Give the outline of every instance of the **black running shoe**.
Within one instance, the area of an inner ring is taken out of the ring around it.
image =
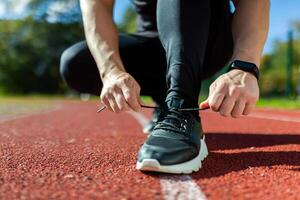
[[[143,129],[143,133],[148,134],[150,134],[153,130],[160,114],[161,110],[160,108],[155,108],[155,110],[153,112],[151,120],[145,125]]]
[[[160,116],[151,134],[139,151],[138,156],[138,160],[136,168],[143,171],[153,171],[178,174],[188,174],[197,171],[201,168],[201,161],[208,155],[208,151],[204,139],[202,128],[200,123],[191,112],[185,111],[178,111],[178,107],[174,107],[166,106],[166,108],[162,109]]]

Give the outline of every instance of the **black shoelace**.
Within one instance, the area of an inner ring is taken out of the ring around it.
[[[208,110],[209,108],[210,107],[203,108],[199,108],[199,107],[197,108],[184,108],[174,109],[172,110],[181,111],[195,111]],[[155,106],[141,105],[142,108],[157,109],[162,109],[161,107]],[[108,106],[103,106],[96,111],[99,113],[106,109],[107,107]]]
[[[169,109],[167,110],[162,110],[162,112],[158,120],[154,129],[160,129],[169,130],[173,132],[176,132],[180,134],[184,133],[185,134],[190,132],[190,129],[192,129],[193,123],[192,116],[191,116],[185,111],[179,111],[175,109]]]

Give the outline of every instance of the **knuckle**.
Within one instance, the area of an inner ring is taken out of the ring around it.
[[[225,113],[221,113],[220,112],[221,116],[225,117],[228,117],[229,115]]]
[[[129,102],[134,100],[134,97],[132,95],[128,95],[125,97],[127,102],[128,100]]]
[[[258,97],[252,94],[248,94],[247,97],[248,101],[253,103],[258,101]]]
[[[123,85],[127,85],[130,80],[128,80],[130,79],[126,77],[121,79],[118,81],[118,84]]]
[[[100,98],[102,101],[108,99],[108,97],[107,93],[103,93],[100,97]]]
[[[218,83],[218,87],[220,91],[224,90],[227,86],[227,82],[226,82],[222,81],[224,82]]]
[[[217,105],[213,104],[211,105],[210,106],[213,111],[218,111],[218,109]]]
[[[209,89],[210,91],[214,90],[215,86],[215,83],[212,83],[209,87]]]
[[[230,92],[230,94],[228,95],[233,96],[238,96],[240,93],[240,89],[236,86],[232,86]]]
[[[128,110],[128,106],[125,104],[121,105],[122,112],[123,111],[124,111]]]
[[[243,115],[247,116],[251,113],[248,112],[244,112]]]
[[[220,114],[224,117],[229,117],[231,113],[230,113],[226,111],[221,109],[220,112]]]
[[[239,118],[240,116],[240,114],[234,113],[232,113],[232,117],[235,118]]]
[[[124,102],[123,101],[120,105],[120,109],[123,110],[125,110],[127,107],[126,103]]]
[[[221,116],[226,117],[230,116],[229,115],[228,113],[224,111],[220,111]]]
[[[114,112],[119,113],[120,111],[117,105],[115,104],[114,103],[113,108]]]
[[[100,100],[103,101],[105,99],[105,95],[102,93],[100,96]]]
[[[113,84],[110,88],[110,92],[116,91],[118,88],[118,84],[117,83]]]

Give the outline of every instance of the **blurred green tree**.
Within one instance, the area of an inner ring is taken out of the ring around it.
[[[78,0],[30,0],[29,3],[26,17],[20,20],[0,20],[0,92],[11,93],[51,93],[64,92],[66,88],[59,75],[59,58],[64,49],[77,42],[84,39],[81,15],[79,7]],[[283,95],[285,91],[286,75],[286,59],[287,45],[285,41],[275,41],[272,52],[263,56],[261,64],[261,71],[262,77],[260,81],[261,94],[265,96],[274,95]],[[300,21],[293,23],[295,34],[294,42],[293,83],[293,88],[295,93],[299,81],[300,63]],[[136,13],[132,7],[129,7],[125,13],[123,21],[117,26],[121,32],[129,32],[131,33],[136,31]],[[209,79],[203,83],[203,89],[207,91],[208,86],[216,77]],[[4,0],[9,6],[13,6],[14,1]]]
[[[51,24],[41,21],[37,21],[27,17],[25,20],[11,21],[0,21],[0,50],[1,54],[0,59],[0,91],[7,93],[52,93],[61,92],[64,90],[64,86],[59,75],[59,59],[63,50],[75,42],[83,39],[82,27],[77,24],[65,24],[59,23]]]
[[[135,11],[132,7],[128,7],[126,11],[122,22],[118,26],[119,31],[123,32],[132,33],[136,32],[137,29],[136,22],[137,15]]]
[[[65,0],[61,1],[55,0],[30,0],[28,6],[25,18],[18,20],[0,20],[0,90],[4,93],[55,93],[65,91],[65,85],[63,84],[59,74],[59,58],[64,49],[76,42],[84,39],[83,29],[78,1],[70,0]],[[7,1],[7,8],[14,6],[13,2]],[[67,13],[65,9],[69,9]]]
[[[287,77],[286,73],[287,59],[287,41],[274,41],[273,47],[273,51],[269,54],[263,55],[261,63],[261,77],[260,82],[261,94],[264,96],[276,96],[285,94],[286,86],[286,81]],[[293,86],[292,91],[296,95],[297,85],[299,81],[300,53],[300,21],[294,23],[293,27],[294,33],[295,31],[293,42],[293,59],[292,82]]]
[[[79,5],[77,0],[30,0],[27,9],[27,13],[25,18],[18,20],[0,20],[0,92],[5,93],[58,93],[66,91],[66,87],[59,74],[59,58],[64,49],[73,44],[84,39],[81,15]],[[134,32],[136,28],[135,24],[136,14],[131,6],[127,11],[122,22],[119,26],[120,31],[125,32]],[[10,1],[6,1],[8,10],[14,6],[14,2]]]

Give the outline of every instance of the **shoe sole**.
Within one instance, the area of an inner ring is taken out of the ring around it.
[[[147,129],[144,128],[142,132],[147,135],[151,135],[150,134],[151,131]]]
[[[178,174],[189,174],[193,172],[197,172],[202,166],[202,162],[208,155],[208,151],[207,146],[205,142],[205,137],[199,141],[201,142],[201,146],[198,156],[193,159],[189,161],[183,163],[172,165],[160,165],[160,163],[155,159],[145,159],[141,162],[137,162],[136,167],[137,170],[146,171],[161,172],[165,173]]]

